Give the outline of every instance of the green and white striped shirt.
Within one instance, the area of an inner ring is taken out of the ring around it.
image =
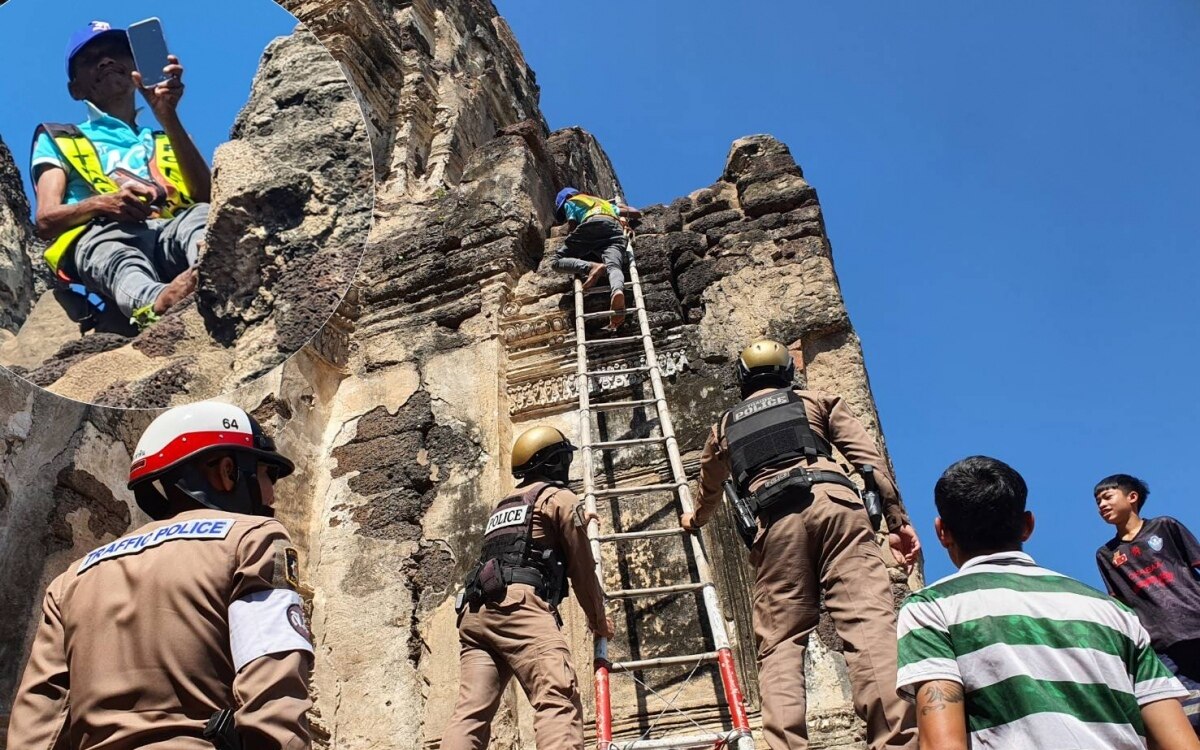
[[[1148,634],[1129,608],[1074,579],[1038,566],[1022,552],[1004,552],[972,558],[956,573],[909,596],[898,616],[899,669],[898,689],[910,701],[922,682],[947,679],[963,685],[971,748],[1083,750],[1143,750],[1145,730],[1139,706],[1187,694],[1151,649]]]

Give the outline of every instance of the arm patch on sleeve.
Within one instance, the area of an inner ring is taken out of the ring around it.
[[[262,656],[299,650],[313,653],[311,635],[305,619],[301,597],[297,592],[289,589],[271,589],[252,593],[232,603],[229,608],[230,644],[235,671],[240,671],[245,665]]]
[[[298,553],[295,547],[290,546],[286,541],[278,540],[272,543],[273,557],[272,587],[277,588],[289,588],[297,591],[301,590],[299,569],[300,567]]]

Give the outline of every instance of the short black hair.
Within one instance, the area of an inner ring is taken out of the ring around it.
[[[1099,481],[1092,492],[1094,497],[1109,489],[1119,489],[1124,493],[1137,492],[1138,496],[1137,510],[1140,512],[1148,497],[1150,490],[1148,486],[1143,480],[1128,474],[1114,474]]]
[[[970,554],[1021,549],[1028,486],[1019,473],[1001,460],[985,456],[970,456],[949,466],[934,486],[935,503],[944,528],[950,531],[962,552]]]

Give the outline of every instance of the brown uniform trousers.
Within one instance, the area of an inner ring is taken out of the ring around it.
[[[440,742],[442,750],[486,749],[490,739],[491,723],[510,678],[515,674],[534,710],[535,742],[539,750],[584,749],[582,704],[569,647],[548,604],[535,594],[533,586],[511,583],[503,602],[466,607],[459,616],[460,650],[460,688],[456,708]],[[565,558],[573,590],[594,630],[605,623],[603,594],[597,581],[585,527],[576,524],[575,508],[580,500],[568,489],[546,490],[535,510],[532,536],[544,547],[556,548]]]
[[[810,504],[760,527],[750,554],[756,573],[753,597],[753,619],[757,646],[765,737],[773,750],[807,748],[804,656],[809,634],[817,627],[821,594],[844,647],[856,713],[866,722],[868,746],[873,750],[891,748],[917,749],[913,706],[899,697],[896,690],[897,650],[894,604],[887,570],[860,499],[851,489],[823,482],[814,486]],[[855,465],[873,465],[889,529],[909,523],[881,453],[854,414],[838,396],[798,389],[813,431],[837,447]],[[701,457],[700,492],[695,517],[699,525],[708,521],[722,500],[722,483],[729,475],[728,444],[714,424]],[[796,467],[844,473],[837,463],[824,457],[808,461],[798,459],[759,473],[750,483],[752,491],[771,477]],[[757,396],[771,391],[765,388],[751,395]]]
[[[235,719],[246,750],[273,748],[292,750],[311,747],[306,716],[310,703],[307,687],[312,653],[297,650],[260,656],[235,673],[230,641],[229,606],[246,595],[289,586],[286,560],[289,538],[283,526],[275,520],[206,509],[181,513],[168,520],[153,522],[76,562],[49,584],[30,658],[13,705],[7,741],[12,750],[169,748],[175,750],[212,748],[200,733],[214,711],[236,707]],[[185,530],[201,519],[225,519],[233,525],[224,538],[154,538],[163,529]],[[91,564],[94,555],[105,549],[119,553]],[[294,628],[308,637],[302,614]]]

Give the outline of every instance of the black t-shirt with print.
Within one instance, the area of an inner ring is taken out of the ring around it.
[[[1200,577],[1196,570],[1200,565],[1200,544],[1188,529],[1175,519],[1165,516],[1146,520],[1134,539],[1125,542],[1116,537],[1097,550],[1097,564],[1110,594],[1133,609],[1151,636],[1153,648],[1160,651],[1183,641],[1200,640]]]

